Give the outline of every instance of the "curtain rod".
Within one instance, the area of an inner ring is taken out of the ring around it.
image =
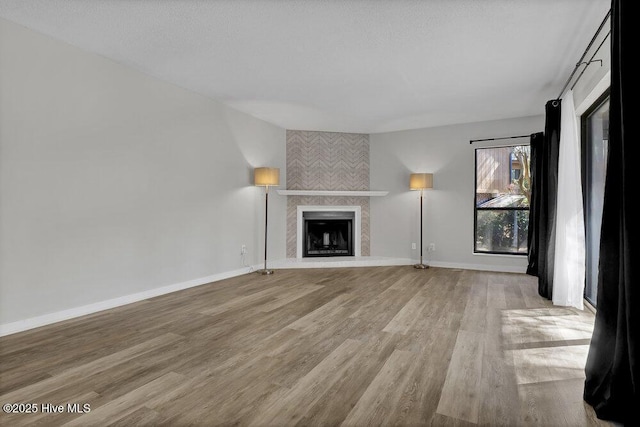
[[[587,62],[584,59],[604,26],[607,20],[611,14],[611,10],[610,8],[605,17],[583,53],[563,87],[556,99],[558,101],[570,83],[577,71],[580,66],[584,64],[586,68],[589,64],[593,62],[593,55],[591,60]],[[584,69],[576,81],[573,87],[584,73]],[[596,51],[598,51],[604,42],[604,39]],[[610,30],[606,37],[610,34]]]
[[[470,144],[474,143],[475,142],[489,141],[502,140],[511,139],[524,138],[528,138],[532,135],[528,134],[530,135],[520,135],[516,136],[500,137],[492,138],[478,139],[470,140]]]

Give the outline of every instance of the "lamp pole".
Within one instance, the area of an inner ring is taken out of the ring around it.
[[[420,203],[420,260],[419,264],[415,264],[413,268],[420,269],[426,269],[430,267],[423,263],[423,199],[424,189],[420,189],[420,199],[419,197]]]
[[[269,187],[268,184],[265,188],[265,232],[264,245],[265,243],[264,252],[264,269],[259,272],[264,275],[268,275],[273,274],[273,270],[267,270],[267,245],[268,223],[268,205]]]

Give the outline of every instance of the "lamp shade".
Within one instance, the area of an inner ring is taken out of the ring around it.
[[[254,169],[254,184],[257,186],[279,186],[279,168],[260,167]]]
[[[429,173],[412,173],[410,176],[410,181],[409,186],[411,190],[417,190],[428,189],[433,188],[433,174]]]

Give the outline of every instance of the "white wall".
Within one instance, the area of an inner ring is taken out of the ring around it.
[[[285,130],[225,107],[216,102],[0,19],[0,324],[6,324],[231,271],[245,271],[240,254],[241,244],[249,246],[247,265],[260,263],[262,250],[264,191],[251,185],[251,171],[254,166],[281,167],[282,189],[285,185]],[[285,258],[286,198],[276,195],[270,198],[270,257]]]
[[[435,266],[472,268],[502,271],[524,271],[526,267],[526,257],[497,255],[473,255],[474,148],[525,142],[529,139],[469,144],[469,140],[504,136],[525,135],[544,130],[544,116],[522,118],[377,134],[370,135],[371,190],[389,190],[389,196],[371,198],[371,255],[418,259],[419,253],[419,244],[416,250],[411,249],[411,242],[419,243],[419,199],[418,192],[408,190],[409,174],[415,172],[432,172],[434,176],[434,189],[425,192],[424,252],[428,262]],[[428,243],[436,243],[436,252],[426,252]],[[544,114],[544,104],[539,108]]]
[[[574,103],[578,115],[580,115],[594,103],[597,99],[610,85],[611,51],[611,36],[607,35],[610,22],[610,17],[602,30],[586,54],[584,61],[588,61],[593,57],[592,62],[588,66],[582,65],[579,68],[567,89],[573,87],[574,95]]]

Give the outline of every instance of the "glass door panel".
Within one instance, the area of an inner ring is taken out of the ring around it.
[[[597,291],[600,237],[606,170],[606,164],[608,145],[609,115],[609,97],[606,93],[582,116],[583,172],[586,239],[586,271],[585,298],[595,307],[597,303]]]

